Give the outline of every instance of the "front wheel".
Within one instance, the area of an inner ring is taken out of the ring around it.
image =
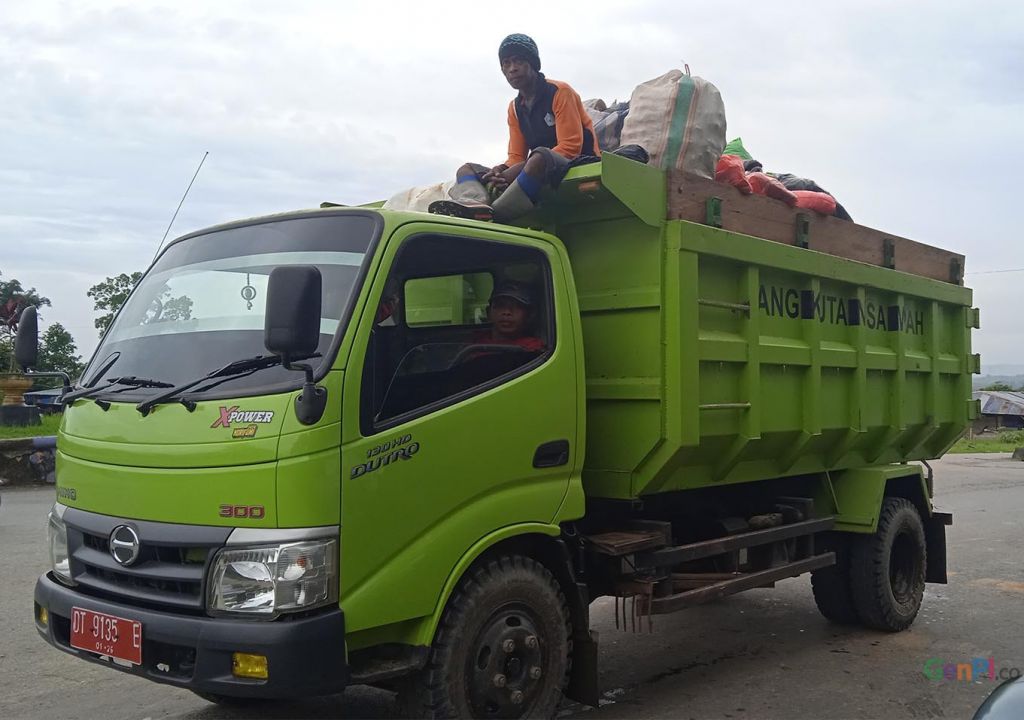
[[[926,563],[926,542],[923,524],[916,507],[908,499],[891,497],[884,500],[876,532],[870,536],[858,538],[851,547],[851,587],[854,604],[862,623],[870,628],[892,632],[902,631],[913,623],[921,607],[924,591]]]
[[[572,635],[566,599],[553,575],[544,566],[528,557],[502,556],[475,569],[462,580],[449,601],[436,634],[427,665],[400,691],[400,701],[406,713],[417,717],[538,718],[553,717],[568,677]]]

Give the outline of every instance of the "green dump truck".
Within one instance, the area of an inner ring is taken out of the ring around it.
[[[957,255],[841,221],[792,211],[780,203],[607,155],[602,163],[577,168],[520,228],[368,207],[328,207],[231,223],[181,237],[164,249],[118,314],[77,386],[69,391],[58,443],[56,502],[48,519],[52,566],[35,585],[35,625],[46,642],[81,659],[227,702],[333,693],[353,683],[394,687],[412,714],[488,717],[551,716],[562,695],[596,703],[598,642],[587,612],[595,598],[614,596],[620,624],[648,629],[652,617],[809,572],[817,605],[828,620],[897,632],[914,622],[926,582],[946,582],[945,528],[951,517],[932,508],[932,477],[917,462],[943,455],[972,418],[970,332],[979,324]],[[502,282],[528,289],[531,346],[494,342],[487,305]],[[17,352],[30,366],[34,339],[24,332]]]

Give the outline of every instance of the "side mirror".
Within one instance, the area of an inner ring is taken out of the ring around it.
[[[313,369],[310,364],[291,365],[291,358],[299,356],[312,356],[316,351],[319,343],[322,294],[322,279],[320,271],[314,266],[285,266],[275,268],[269,275],[265,315],[265,346],[267,350],[281,357],[282,365],[287,369],[304,371],[306,378],[301,395],[295,399],[295,410],[297,418],[302,424],[311,425],[319,421],[326,409],[327,389],[315,386]]]
[[[322,280],[320,270],[313,266],[283,266],[276,268],[270,273],[266,299],[265,322],[265,346],[268,351],[281,357],[286,366],[292,357],[313,355],[319,343],[322,293]]]
[[[15,341],[15,359],[25,372],[38,363],[38,330],[37,309],[33,306],[29,306],[22,312]]]

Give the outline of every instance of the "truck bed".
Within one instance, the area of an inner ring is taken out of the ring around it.
[[[971,353],[971,329],[979,324],[970,289],[962,286],[963,256],[758,196],[742,196],[730,186],[659,170],[608,154],[601,164],[572,169],[557,192],[528,223],[551,231],[565,244],[572,266],[582,326],[587,384],[585,489],[590,497],[626,498],[939,457],[955,441],[976,411],[969,388],[979,359]]]

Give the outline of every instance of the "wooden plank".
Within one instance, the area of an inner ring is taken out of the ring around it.
[[[643,550],[661,546],[665,544],[664,532],[659,531],[612,531],[585,536],[586,540],[592,544],[598,552],[612,556],[620,556]]]
[[[707,586],[663,597],[655,597],[651,599],[651,614],[664,614],[707,602],[746,590],[758,587],[780,580],[798,575],[835,564],[835,553],[827,553],[766,570],[743,574],[738,578],[726,580]]]
[[[673,541],[672,532],[672,523],[665,521],[659,521],[643,519],[626,519],[623,524],[626,529],[632,531],[638,531],[654,533],[659,533],[663,538],[663,545],[672,545]]]
[[[743,195],[734,187],[677,171],[670,171],[668,186],[668,217],[704,224],[706,220],[706,200],[715,196],[722,200],[722,229],[790,245],[795,245],[797,214],[803,214],[809,221],[809,249],[877,266],[885,266],[885,242],[892,242],[895,270],[947,282],[953,281],[951,274],[955,264],[958,273],[954,284],[963,284],[964,256],[959,254],[804,209],[791,208],[783,202],[759,195]]]
[[[833,517],[828,517],[784,525],[764,530],[759,530],[683,545],[663,548],[640,554],[637,559],[637,567],[665,567],[694,560],[723,554],[744,548],[754,547],[778,541],[829,530],[834,526]]]

